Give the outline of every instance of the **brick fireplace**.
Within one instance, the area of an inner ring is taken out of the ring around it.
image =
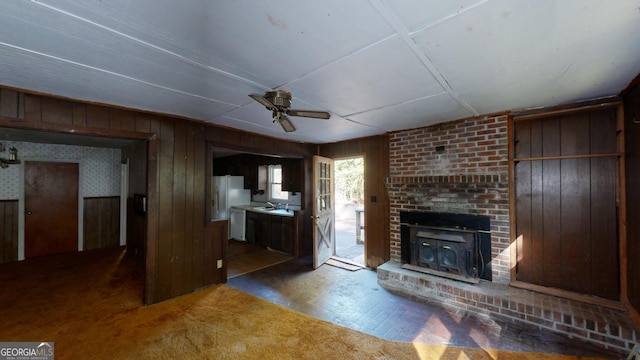
[[[624,309],[610,309],[559,298],[509,286],[511,278],[510,216],[508,141],[508,115],[500,115],[462,120],[426,127],[395,132],[390,135],[390,175],[386,180],[390,204],[390,261],[378,267],[378,282],[384,287],[419,297],[437,300],[445,305],[465,309],[483,316],[509,321],[518,321],[566,335],[623,353],[638,341],[636,331]],[[488,265],[491,274],[476,284],[405,269],[403,265],[407,263],[407,245],[402,243],[402,233],[408,231],[400,216],[406,219],[406,214],[448,214],[489,218],[490,230],[485,236],[490,240]]]
[[[392,134],[390,138],[390,176],[387,181],[390,203],[391,225],[391,261],[401,262],[401,230],[400,213],[409,211],[480,215],[489,217],[491,226],[491,250],[492,278],[494,282],[508,283],[510,274],[509,243],[509,210],[507,116],[499,116],[472,120],[452,122],[436,126],[403,131]]]

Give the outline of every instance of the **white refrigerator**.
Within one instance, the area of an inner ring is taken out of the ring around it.
[[[212,220],[229,220],[229,210],[231,206],[249,205],[251,200],[250,190],[244,189],[244,178],[241,176],[214,176],[212,183]]]

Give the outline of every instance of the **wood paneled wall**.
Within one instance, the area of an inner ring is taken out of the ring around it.
[[[618,139],[621,130],[618,126],[618,103],[609,105],[601,104],[595,109],[521,119],[515,116],[513,129],[515,224],[516,264],[516,280],[528,283],[593,295],[612,300],[620,301],[620,242],[618,236],[618,169],[620,158]]]
[[[0,263],[10,262],[18,260],[18,200],[2,200],[0,203]]]
[[[365,165],[364,197],[366,246],[365,257],[367,266],[374,268],[384,263],[390,259],[389,200],[385,180],[389,175],[389,137],[385,135],[329,144],[319,145],[318,155],[331,158],[335,158],[364,155]]]
[[[122,151],[130,160],[130,188],[132,192],[145,192],[147,197],[147,212],[128,224],[128,234],[140,234],[141,229],[132,227],[144,226],[144,250],[139,240],[127,249],[144,258],[146,274],[144,302],[150,304],[172,298],[217,283],[226,281],[226,268],[217,268],[217,261],[226,257],[226,222],[209,222],[206,213],[206,190],[210,172],[208,146],[213,146],[254,153],[304,159],[306,170],[311,171],[310,161],[315,149],[314,145],[285,141],[191,120],[31,93],[0,86],[0,127],[4,127],[62,133],[139,140],[141,145]],[[299,257],[308,255],[304,251],[312,241],[309,221],[299,228]],[[308,218],[306,211],[311,208],[310,197],[304,197],[300,219]],[[310,192],[310,174],[306,171],[305,192]]]
[[[640,188],[637,184],[640,184],[640,76],[638,76],[624,96],[625,132],[626,165],[627,225],[627,258],[628,298],[631,305],[635,310],[637,315],[640,311],[640,266],[640,262],[635,260],[640,258]],[[636,316],[636,321],[640,323],[640,316]]]
[[[146,186],[147,198],[145,260],[146,277],[144,301],[149,304],[175,297],[209,285],[224,281],[223,271],[215,266],[222,253],[223,239],[218,232],[206,229],[209,225],[205,218],[205,160],[206,152],[205,125],[194,121],[94,104],[22,92],[12,89],[0,88],[0,126],[62,133],[141,140],[148,143],[148,158],[145,164],[147,177]],[[132,173],[145,173],[139,169],[130,169]]]
[[[83,230],[84,250],[88,250],[115,246],[119,246],[120,224],[120,196],[112,196],[110,197],[94,197],[84,198]]]

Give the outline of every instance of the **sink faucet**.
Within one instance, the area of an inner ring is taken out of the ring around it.
[[[266,203],[271,207],[277,210],[280,209],[282,209],[283,205],[284,204],[280,203],[275,204],[268,201]]]

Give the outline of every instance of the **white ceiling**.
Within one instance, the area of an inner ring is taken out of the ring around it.
[[[73,98],[178,115],[294,141],[323,143],[373,135],[493,112],[531,108],[617,95],[640,71],[640,0],[519,0],[346,0],[301,1],[291,0],[201,0],[179,1],[138,0],[80,1],[46,0],[5,0],[0,2],[0,84]],[[261,94],[270,89],[283,89],[293,93],[293,108],[329,111],[333,116],[328,120],[292,117],[298,131],[286,134],[271,118],[270,112],[247,95],[251,93]]]

